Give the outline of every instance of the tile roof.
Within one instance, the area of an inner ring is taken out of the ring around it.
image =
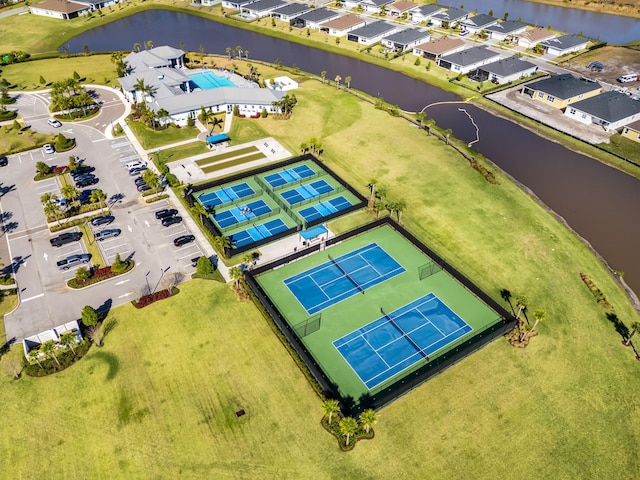
[[[323,27],[329,28],[337,30],[341,30],[366,23],[364,19],[354,14],[348,14],[332,20],[326,22],[321,25]]]
[[[528,39],[531,42],[536,42],[547,39],[552,38],[556,35],[554,32],[550,30],[542,28],[534,28],[526,31],[518,35],[519,37]]]
[[[499,57],[499,54],[492,51],[483,46],[477,46],[460,51],[440,58],[441,61],[449,62],[449,63],[462,66],[470,66],[482,61],[495,57]]]
[[[81,11],[90,8],[86,5],[82,5],[74,3],[69,2],[66,0],[46,0],[40,3],[31,5],[34,8],[45,10],[53,11],[67,14]]]
[[[436,55],[440,55],[441,54],[460,47],[465,45],[464,41],[459,38],[453,38],[442,37],[419,45],[414,48]]]

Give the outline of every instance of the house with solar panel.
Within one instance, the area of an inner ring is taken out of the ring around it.
[[[379,20],[365,25],[348,33],[347,40],[366,45],[372,45],[382,40],[382,38],[391,34],[397,31],[397,27],[381,20]]]
[[[310,5],[302,3],[288,3],[271,11],[271,17],[275,19],[283,21],[288,22],[296,17],[304,14],[309,12],[313,10]]]
[[[566,35],[554,38],[540,42],[540,45],[545,48],[545,54],[556,57],[579,51],[587,48],[589,41],[588,39],[574,35]]]
[[[496,61],[500,58],[500,54],[492,51],[483,46],[477,46],[444,56],[441,56],[438,60],[438,65],[443,68],[450,70],[458,74],[465,74],[485,65]]]
[[[479,67],[473,75],[474,80],[481,82],[490,81],[496,84],[504,84],[518,80],[533,75],[537,72],[538,67],[532,63],[515,56],[504,58]]]
[[[640,101],[634,100],[624,93],[613,91],[607,91],[600,94],[568,105],[564,113],[565,116],[585,124],[594,124],[600,126],[606,131],[612,131],[617,130],[629,124],[640,121]]]
[[[382,45],[396,52],[404,52],[413,49],[414,46],[428,41],[430,37],[430,33],[427,31],[420,31],[422,30],[408,28],[384,37],[381,41]]]
[[[436,62],[437,63],[440,57],[452,54],[463,50],[466,46],[465,42],[461,39],[456,37],[442,37],[418,45],[413,48],[413,54]]]
[[[479,14],[467,18],[460,21],[460,27],[464,30],[468,30],[471,34],[475,34],[485,29],[498,23],[498,19],[488,15],[484,14]]]
[[[527,28],[527,24],[517,21],[505,21],[489,26],[484,30],[488,34],[490,39],[501,41],[516,41],[516,36],[525,32]]]
[[[568,105],[597,95],[602,92],[602,87],[598,82],[594,82],[583,78],[579,79],[570,74],[560,74],[526,84],[520,89],[521,93],[528,95],[534,100],[541,102],[559,109],[563,109]]]
[[[290,25],[294,28],[301,28],[320,29],[322,24],[329,21],[337,18],[341,16],[340,12],[323,7],[317,8],[296,17],[290,21]]]
[[[366,23],[365,19],[355,14],[348,14],[321,24],[320,30],[332,36],[339,37],[343,37],[353,30],[364,26]]]
[[[439,12],[429,17],[434,26],[446,28],[452,27],[461,22],[469,17],[470,13],[460,9],[450,8],[443,11]]]

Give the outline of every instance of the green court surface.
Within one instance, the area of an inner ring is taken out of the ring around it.
[[[397,382],[429,361],[439,357],[500,320],[499,315],[452,277],[444,269],[420,279],[419,267],[431,263],[430,259],[400,233],[388,225],[384,225],[318,252],[257,276],[256,280],[288,324],[297,331],[309,319],[321,315],[320,328],[302,337],[302,342],[315,359],[331,382],[337,385],[341,396],[357,399],[366,394],[372,395]],[[435,295],[472,329],[430,354],[428,358],[421,359],[369,389],[348,361],[339,352],[333,343],[383,317],[381,307],[387,312],[393,312],[431,293]],[[364,289],[364,294],[357,290],[351,296],[332,303],[313,315],[309,314],[286,283],[306,272],[330,261],[328,255],[336,259],[373,244],[379,246],[403,268],[403,272]]]
[[[200,167],[214,163],[220,162],[224,160],[234,159],[241,156],[246,155],[250,153],[258,152],[258,148],[253,145],[244,148],[210,156],[203,159],[197,160],[195,163]]]

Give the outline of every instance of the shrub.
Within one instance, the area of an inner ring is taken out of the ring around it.
[[[193,118],[189,117],[187,120],[187,126],[190,127],[194,127],[195,125],[195,120]]]
[[[81,315],[82,322],[85,326],[89,327],[97,324],[99,319],[97,311],[91,306],[88,305],[82,308]]]
[[[124,272],[127,268],[127,263],[122,261],[119,253],[118,253],[115,258],[113,263],[111,266],[111,271],[115,273],[120,273]]]
[[[136,301],[133,302],[134,307],[139,309],[147,306],[157,301],[168,298],[170,295],[170,290],[165,289],[142,297]]]
[[[209,257],[202,256],[197,260],[196,271],[199,275],[206,275],[214,273],[215,267]]]
[[[71,138],[67,138],[61,133],[57,135],[55,142],[55,147],[58,152],[66,151],[72,149],[75,145],[75,139]]]

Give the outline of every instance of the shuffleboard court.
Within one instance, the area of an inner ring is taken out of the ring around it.
[[[204,194],[199,196],[198,199],[205,207],[213,207],[234,201],[254,194],[255,192],[246,182],[228,187],[224,187]]]
[[[271,212],[271,208],[262,200],[258,200],[244,205],[237,205],[228,210],[222,211],[214,215],[214,219],[221,228],[227,228],[237,224]]]
[[[322,202],[310,207],[302,209],[297,213],[302,216],[306,222],[310,222],[348,208],[352,205],[345,197],[341,196]]]
[[[308,199],[314,198],[326,193],[332,192],[335,189],[324,180],[319,180],[314,182],[296,187],[290,190],[285,191],[280,194],[290,205],[293,205]]]
[[[314,314],[339,302],[404,272],[404,268],[379,245],[373,243],[331,260],[316,267],[284,280],[285,284],[303,307],[310,314]]]
[[[232,245],[236,248],[267,238],[281,232],[288,230],[288,226],[279,218],[260,224],[255,224],[248,228],[239,232],[234,233],[230,238]]]
[[[383,316],[332,343],[366,386],[371,389],[450,344],[473,329],[434,294],[431,293],[390,313],[382,311]]]
[[[284,184],[291,183],[314,175],[317,173],[307,165],[304,164],[265,176],[264,180],[269,183],[273,187],[277,187]]]

